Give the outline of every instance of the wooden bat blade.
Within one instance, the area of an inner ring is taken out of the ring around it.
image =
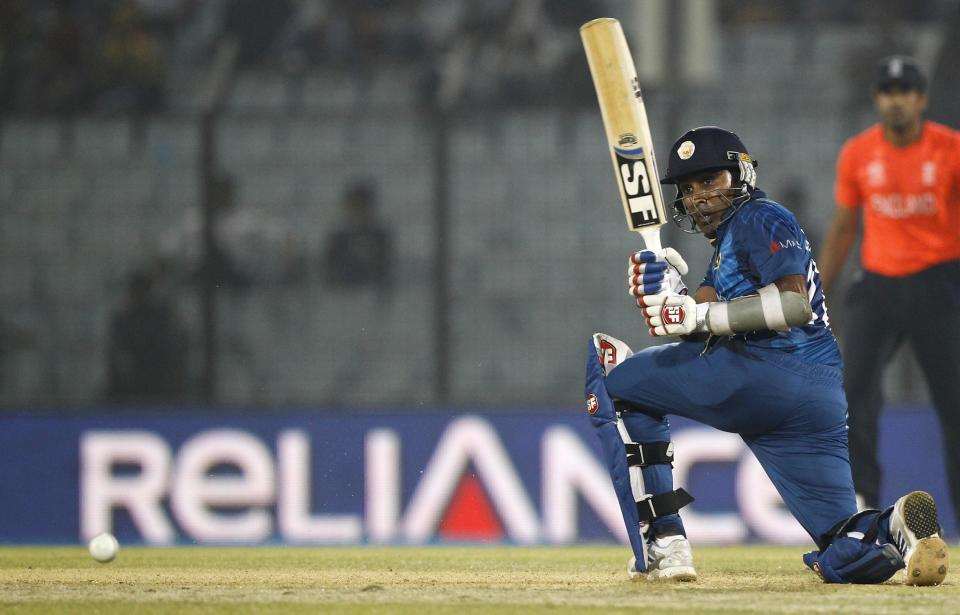
[[[666,222],[663,200],[648,121],[640,87],[632,57],[620,23],[614,18],[599,18],[586,23],[580,29],[581,36],[597,95],[609,148],[628,228],[641,234],[648,248],[659,250],[659,229]]]

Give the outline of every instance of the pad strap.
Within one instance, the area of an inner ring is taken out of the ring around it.
[[[820,551],[824,550],[831,544],[835,537],[846,535],[849,532],[856,531],[860,521],[869,516],[873,515],[871,522],[864,528],[862,541],[869,543],[875,542],[879,529],[879,522],[885,513],[889,517],[889,512],[882,513],[877,509],[865,509],[856,513],[850,517],[838,523],[826,533],[819,538],[818,547]]]
[[[627,455],[627,462],[629,466],[638,466],[643,468],[653,464],[672,464],[674,459],[672,442],[663,442],[633,443],[625,443],[625,448]]]
[[[657,495],[648,495],[636,503],[640,522],[643,523],[648,523],[660,517],[677,513],[679,509],[693,502],[694,498],[682,488],[678,488],[673,491]]]

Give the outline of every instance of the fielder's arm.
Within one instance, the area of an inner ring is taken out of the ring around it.
[[[838,207],[825,238],[822,249],[816,260],[824,290],[829,291],[839,275],[859,232],[860,219],[862,214],[860,208],[854,208]]]

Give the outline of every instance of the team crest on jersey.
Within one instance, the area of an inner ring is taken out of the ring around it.
[[[693,155],[695,151],[695,144],[691,141],[687,140],[682,143],[679,147],[677,151],[678,156],[682,160],[686,160],[690,159]]]
[[[595,394],[590,393],[587,397],[586,402],[588,414],[593,415],[596,413],[599,408],[599,403],[598,399]]]
[[[931,161],[927,161],[922,165],[921,180],[924,186],[930,187],[936,183],[936,164]]]
[[[665,324],[679,324],[683,322],[685,318],[685,313],[681,305],[664,305],[661,310],[661,318]]]
[[[867,181],[870,186],[880,186],[886,183],[885,167],[882,160],[875,160],[866,166]]]

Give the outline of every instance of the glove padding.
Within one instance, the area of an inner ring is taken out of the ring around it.
[[[668,293],[684,295],[688,292],[681,276],[688,272],[688,267],[681,255],[674,249],[669,247],[656,252],[645,250],[636,252],[630,256],[628,268],[628,293],[636,299],[638,306],[642,307],[640,297],[661,293]]]
[[[705,303],[698,305],[693,298],[687,295],[671,294],[642,295],[638,300],[647,323],[650,336],[679,336],[706,330],[705,322],[707,309],[709,305]]]

